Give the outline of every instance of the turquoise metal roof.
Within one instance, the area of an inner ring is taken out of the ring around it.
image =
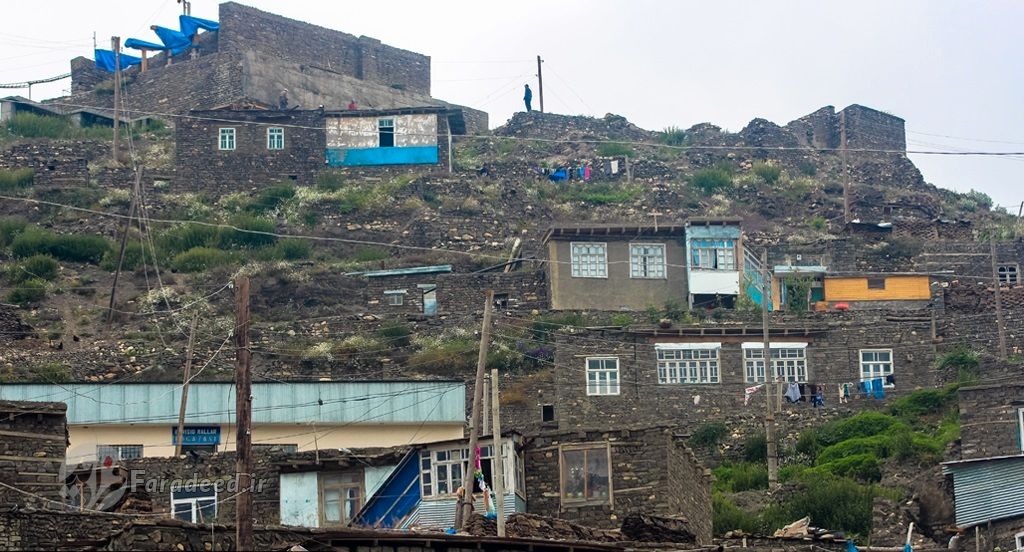
[[[389,269],[372,271],[354,272],[346,273],[345,276],[362,276],[370,278],[375,277],[383,277],[409,275],[443,273],[448,273],[452,272],[452,265],[437,265],[435,266],[427,266],[403,268]]]
[[[957,526],[962,528],[993,520],[1024,515],[1024,502],[1021,498],[1024,494],[1024,455],[1014,457],[1003,457],[955,463],[947,463],[943,465],[944,471],[952,473],[954,479],[955,513]]]
[[[267,424],[323,423],[328,424],[389,424],[430,422],[441,423],[463,423],[465,419],[465,384],[460,381],[380,381],[374,382],[253,383],[253,422]],[[164,424],[177,422],[182,385],[169,383],[108,384],[4,384],[0,385],[0,400],[66,402],[68,423],[78,425],[113,424]],[[235,415],[235,386],[229,383],[191,383],[185,420],[191,424],[225,424],[233,422]]]

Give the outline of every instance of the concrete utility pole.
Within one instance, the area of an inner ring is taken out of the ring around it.
[[[990,252],[992,276],[994,287],[994,296],[998,335],[999,353],[999,359],[1005,361],[1008,357],[1005,333],[1005,324],[1003,314],[1001,298],[1001,285],[998,273],[995,240],[993,236],[990,240]]]
[[[483,386],[486,362],[489,350],[490,331],[494,291],[490,289],[487,293],[481,331],[481,336],[477,368],[474,387],[474,398],[471,411],[469,449],[470,458],[467,473],[463,479],[464,492],[460,506],[460,515],[457,529],[462,529],[466,522],[472,510],[473,471],[475,467],[475,456],[480,432],[483,396]]]
[[[113,114],[113,133],[112,156],[115,163],[119,163],[119,134],[120,100],[121,79],[120,68],[120,37],[115,36],[111,38],[112,49],[114,53],[115,64],[114,81],[114,94],[113,101],[114,105]]]
[[[251,491],[252,457],[251,428],[251,353],[249,349],[249,328],[250,324],[249,303],[249,279],[245,276],[239,276],[235,278],[236,301],[236,325],[235,330],[236,356],[236,422],[237,426],[236,443],[236,478],[239,493],[236,499],[236,533],[235,548],[239,550],[254,550],[253,535],[253,497]]]
[[[500,393],[498,379],[498,368],[491,368],[491,409],[494,449],[493,490],[497,516],[497,537],[505,537],[504,492],[504,466],[503,441],[501,432],[500,413]]]
[[[840,121],[841,149],[843,165],[843,195],[844,217],[844,223],[848,224],[851,220],[850,197],[850,181],[848,161],[847,140],[847,135],[845,121],[845,113],[840,110]]]
[[[181,456],[184,440],[184,436],[185,416],[186,412],[192,361],[193,360],[194,340],[195,331],[198,317],[198,311],[193,316],[190,328],[183,379],[182,394],[180,403],[177,430],[177,436],[175,446],[175,456]]]
[[[537,57],[537,69],[539,100],[539,111],[544,114],[544,100],[543,89],[542,66],[543,59],[542,61],[540,54]]]
[[[765,375],[765,400],[766,412],[765,425],[767,449],[767,456],[769,489],[774,490],[778,488],[778,456],[776,442],[774,413],[771,404],[771,396],[777,392],[776,386],[769,383],[775,380],[771,361],[768,306],[770,298],[771,282],[769,278],[767,248],[761,252],[762,278],[763,283],[762,296],[763,356]]]

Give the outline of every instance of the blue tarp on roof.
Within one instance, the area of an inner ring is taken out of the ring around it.
[[[166,47],[170,50],[172,54],[177,54],[187,49],[191,44],[191,39],[181,32],[161,26],[154,26],[153,29]]]
[[[115,60],[115,53],[111,50],[106,50],[96,49],[94,53],[95,57],[96,67],[113,73],[116,69]],[[141,58],[121,53],[120,58],[120,64],[122,68],[141,63]]]
[[[128,38],[123,45],[127,48],[151,50],[152,51],[160,51],[168,49],[164,45],[133,38]]]
[[[219,29],[219,22],[199,18],[180,14],[179,18],[181,33],[188,37],[192,37],[201,29],[208,31],[215,31]]]

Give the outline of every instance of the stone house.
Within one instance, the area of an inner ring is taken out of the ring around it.
[[[259,187],[282,181],[311,185],[322,170],[331,167],[354,167],[377,168],[396,166],[449,164],[450,133],[465,134],[465,124],[461,110],[442,107],[426,107],[379,110],[326,111],[322,109],[273,110],[257,106],[251,109],[230,106],[220,109],[192,111],[175,126],[175,187],[199,191],[219,187],[230,189]]]
[[[721,307],[732,308],[742,291],[748,287],[744,274],[744,266],[749,256],[743,245],[741,217],[690,217],[686,223],[686,268],[689,308],[710,308]]]
[[[670,302],[684,303],[688,299],[685,226],[679,224],[635,225],[576,225],[556,226],[549,229],[543,239],[548,249],[548,272],[550,307],[555,310],[642,310],[649,306],[661,306]]]
[[[1024,383],[1009,382],[998,384],[962,388],[959,392],[959,403],[961,430],[961,459],[943,463],[943,472],[952,477],[956,522],[957,527],[962,530],[975,530],[966,534],[969,543],[975,531],[985,549],[999,548],[1009,550],[1024,548],[1024,435]]]
[[[919,273],[899,273],[887,272],[881,273],[859,272],[857,273],[825,273],[823,280],[823,298],[826,308],[842,303],[849,309],[887,309],[891,310],[912,309],[919,309],[928,307],[932,298],[932,279],[930,275]]]
[[[6,486],[0,487],[0,509],[5,510],[29,507],[47,509],[53,507],[49,500],[60,500],[59,485],[68,438],[65,426],[66,406],[58,402],[35,402],[0,400],[0,482]]]
[[[522,428],[557,428],[564,431],[611,425],[668,424],[691,429],[710,420],[750,421],[764,413],[765,373],[763,358],[762,327],[757,323],[724,323],[696,325],[561,332],[556,334],[555,357],[549,378],[526,382],[524,402],[507,408]],[[934,351],[927,317],[890,322],[886,317],[835,313],[805,314],[799,318],[770,325],[771,370],[778,382],[767,385],[773,404],[795,416],[818,416],[880,407],[894,397],[917,389],[934,387],[940,377],[933,368]],[[881,380],[881,399],[861,393],[861,382]],[[794,384],[803,400],[788,404],[780,396]],[[821,388],[825,406],[816,409],[809,398],[816,386]],[[850,399],[839,400],[844,388]]]
[[[591,527],[618,528],[627,514],[638,513],[684,518],[697,544],[711,544],[712,531],[711,472],[705,469],[679,436],[666,426],[634,429],[595,430],[564,432],[546,432],[527,438],[524,452],[527,504],[527,512],[569,520]]]

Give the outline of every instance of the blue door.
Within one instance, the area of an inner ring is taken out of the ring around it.
[[[437,311],[436,287],[423,290],[423,314],[430,316],[436,315]]]

